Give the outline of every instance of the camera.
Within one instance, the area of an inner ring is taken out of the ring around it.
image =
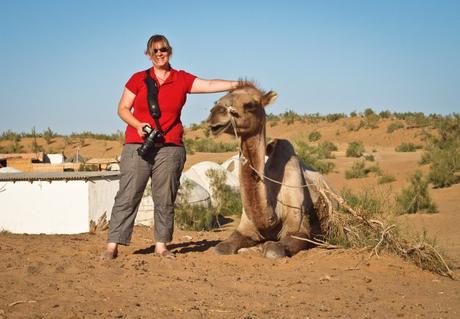
[[[163,145],[164,141],[164,135],[162,131],[158,130],[147,125],[145,125],[142,129],[146,134],[143,144],[137,149],[137,153],[142,157],[143,157],[154,147],[158,147]]]

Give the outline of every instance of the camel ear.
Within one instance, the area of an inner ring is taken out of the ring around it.
[[[264,107],[272,103],[276,100],[277,96],[278,96],[276,92],[271,90],[263,96],[262,95],[261,104]]]
[[[266,146],[266,155],[269,156],[272,154],[276,147],[276,145],[278,141],[278,139],[274,138],[276,139],[271,140]]]

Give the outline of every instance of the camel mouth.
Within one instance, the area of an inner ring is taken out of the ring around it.
[[[210,126],[211,132],[214,136],[216,136],[227,130],[231,125],[231,122],[229,122],[225,124],[218,124],[212,125]]]

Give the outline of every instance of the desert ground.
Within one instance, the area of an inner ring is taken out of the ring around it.
[[[172,260],[155,256],[151,229],[147,227],[135,227],[132,245],[120,248],[120,256],[112,261],[102,261],[98,258],[105,245],[106,231],[89,234],[61,235],[36,235],[0,233],[0,318],[460,318],[460,282],[423,270],[399,257],[385,254],[369,258],[369,250],[333,249],[315,248],[303,251],[291,258],[269,260],[261,257],[256,249],[232,256],[215,256],[211,248],[231,234],[238,221],[236,217],[231,222],[214,231],[204,232],[185,231],[177,229],[170,247],[176,254],[176,259]],[[267,125],[267,136],[292,139],[305,138],[315,129],[321,133],[321,141],[330,141],[339,146],[334,158],[335,169],[325,177],[337,192],[345,187],[357,192],[367,188],[374,188],[383,194],[394,194],[407,184],[407,176],[418,168],[427,173],[429,166],[420,166],[418,162],[424,150],[402,153],[394,150],[403,141],[422,145],[421,129],[415,128],[400,129],[390,134],[385,131],[391,120],[381,120],[376,129],[346,130],[347,123],[357,119],[341,119],[334,122],[304,123],[297,121],[292,124]],[[398,216],[397,222],[409,232],[427,232],[428,236],[435,239],[449,261],[457,279],[460,268],[460,183],[446,188],[430,188],[429,193],[440,211],[435,214],[415,214]],[[382,169],[397,179],[390,184],[378,185],[375,175],[358,179],[345,179],[344,172],[351,167],[354,160],[345,156],[347,143],[360,140]],[[120,152],[120,142],[87,139],[78,150],[86,157],[116,157]],[[186,169],[195,163],[205,160],[223,161],[236,153],[196,153],[188,155]],[[64,151],[69,157],[75,150],[76,145],[65,145],[61,138],[56,138],[50,146],[40,140],[43,146]],[[203,130],[187,130],[187,138],[203,137]],[[29,140],[23,138],[24,148],[28,147]],[[232,137],[222,137],[221,141],[229,141]]]

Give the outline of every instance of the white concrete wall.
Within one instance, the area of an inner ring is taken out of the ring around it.
[[[115,196],[119,188],[119,183],[118,179],[114,180],[101,180],[103,179],[86,182],[88,183],[89,209],[88,216],[89,220],[98,221],[99,217],[106,213],[107,219],[108,221],[110,218]]]
[[[151,196],[144,196],[141,201],[137,214],[135,221],[135,225],[153,226],[154,222],[153,220],[154,210],[154,204]]]
[[[26,233],[35,234],[39,233],[52,234],[67,234],[87,232],[89,228],[88,212],[89,208],[88,183],[84,181],[52,181],[51,183],[46,181],[35,181],[31,183],[27,181],[19,181],[15,182],[0,182],[0,230],[4,230],[16,233]]]
[[[58,180],[50,182],[40,181],[30,182],[26,181],[8,182],[0,182],[0,229],[16,233],[25,233],[36,234],[40,233],[51,234],[69,234],[89,232],[89,224],[91,220],[96,222],[105,211],[109,220],[115,196],[119,186],[118,178],[111,179],[96,179],[88,181],[79,180],[63,181]]]

